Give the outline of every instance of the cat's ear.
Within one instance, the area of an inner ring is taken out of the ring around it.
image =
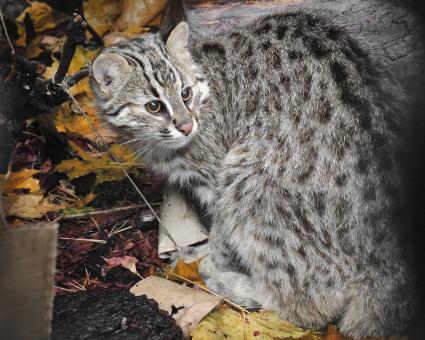
[[[187,23],[183,21],[178,24],[171,32],[166,42],[166,47],[169,53],[177,59],[183,61],[190,61],[190,54],[188,48],[189,32],[189,28]]]
[[[111,95],[112,88],[119,78],[120,80],[123,76],[129,72],[129,65],[127,61],[124,57],[115,54],[109,53],[101,53],[94,61],[92,67],[92,73],[93,77],[102,93],[107,96]]]

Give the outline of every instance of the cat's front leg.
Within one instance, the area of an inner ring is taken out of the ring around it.
[[[213,255],[207,255],[201,262],[199,266],[199,271],[205,282],[209,290],[239,305],[249,308],[255,308],[260,306],[256,298],[257,294],[257,290],[254,285],[252,278],[245,274],[234,271],[223,271],[220,265],[220,258],[216,259]]]

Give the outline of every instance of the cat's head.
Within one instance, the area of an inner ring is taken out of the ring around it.
[[[159,33],[149,33],[137,38],[106,49],[94,60],[92,67],[92,87],[96,95],[97,107],[100,115],[105,120],[125,139],[135,141],[130,143],[136,151],[140,150],[142,158],[144,149],[147,153],[154,148],[157,152],[174,150],[186,146],[197,132],[199,125],[199,117],[209,92],[207,83],[201,71],[193,61],[188,48],[188,42],[189,30],[186,22],[181,22],[175,27],[164,41]]]

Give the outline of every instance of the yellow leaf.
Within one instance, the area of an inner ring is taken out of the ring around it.
[[[68,73],[69,74],[75,73],[83,68],[88,66],[89,62],[93,60],[97,55],[99,53],[100,49],[87,50],[82,47],[78,46],[69,68]],[[82,80],[75,85],[70,89],[71,94],[75,95],[85,93],[90,93],[90,87],[88,78]],[[47,67],[45,72],[43,75],[45,79],[52,79],[57,70],[59,65],[59,60],[55,59],[51,66]]]
[[[87,205],[95,199],[96,195],[92,192],[90,192],[90,193],[83,197],[78,200],[77,205],[79,207],[83,207]]]
[[[80,105],[88,116],[90,121],[80,112],[73,106],[65,104],[58,108],[54,118],[56,126],[59,132],[63,132],[67,133],[76,134],[92,140],[96,142],[100,142],[98,139],[98,133],[106,143],[108,143],[116,140],[117,135],[105,123],[100,120],[98,115],[94,106],[94,102],[90,97],[83,95],[85,96],[78,96],[77,99]],[[97,133],[91,128],[89,121],[93,124],[96,129]]]
[[[89,1],[84,1],[84,10],[85,16],[87,20],[97,33],[102,36],[109,31],[115,22],[116,18],[120,15],[120,1],[112,0],[91,0]]]
[[[43,2],[34,1],[30,3],[30,6],[25,9],[19,16],[16,20],[18,27],[19,39],[16,43],[21,46],[25,46],[25,35],[24,20],[26,13],[29,13],[34,26],[35,31],[39,32],[54,28],[56,25],[55,21],[53,20],[52,9],[49,5]]]
[[[133,157],[130,152],[126,152],[124,147],[120,146],[111,149],[117,157],[121,156],[120,161],[122,162],[116,162],[112,160],[108,154],[104,153],[99,155],[99,157],[95,157],[82,149],[75,144],[70,142],[71,147],[79,154],[82,160],[75,158],[63,161],[55,167],[55,170],[66,174],[70,180],[92,173],[96,173],[96,184],[108,181],[117,181],[121,180],[126,176],[121,169],[128,169],[137,164],[133,162]]]
[[[27,189],[31,192],[36,192],[40,190],[39,181],[32,176],[40,172],[37,170],[28,169],[24,169],[17,172],[12,172],[1,189],[2,189],[3,194],[8,194],[12,193],[16,190],[21,189]]]
[[[14,196],[5,196],[4,199],[5,211],[8,216],[14,216],[22,218],[27,218],[31,219],[43,217],[46,213],[61,210],[65,205],[56,205],[49,202],[47,198],[43,198],[43,194],[21,194]]]
[[[193,340],[217,340],[221,339],[232,340],[238,340],[242,339],[253,340],[292,339],[315,340],[320,339],[310,330],[304,330],[285,321],[280,319],[275,312],[253,312],[244,316],[239,312],[227,306],[221,306],[209,314],[196,328],[191,334]]]
[[[176,265],[174,268],[171,266],[166,267],[166,272],[170,279],[181,281],[178,276],[180,276],[193,282],[199,285],[203,286],[205,285],[198,271],[198,267],[200,262],[201,262],[202,258],[190,263],[186,263],[180,259],[178,260]]]

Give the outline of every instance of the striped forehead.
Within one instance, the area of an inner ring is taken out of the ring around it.
[[[170,86],[173,87],[183,85],[183,79],[181,74],[177,67],[173,63],[162,42],[157,39],[151,38],[140,38],[131,40],[125,45],[121,45],[112,52],[119,54],[125,58],[129,64],[140,70],[148,84],[155,89],[157,86],[166,87]]]

